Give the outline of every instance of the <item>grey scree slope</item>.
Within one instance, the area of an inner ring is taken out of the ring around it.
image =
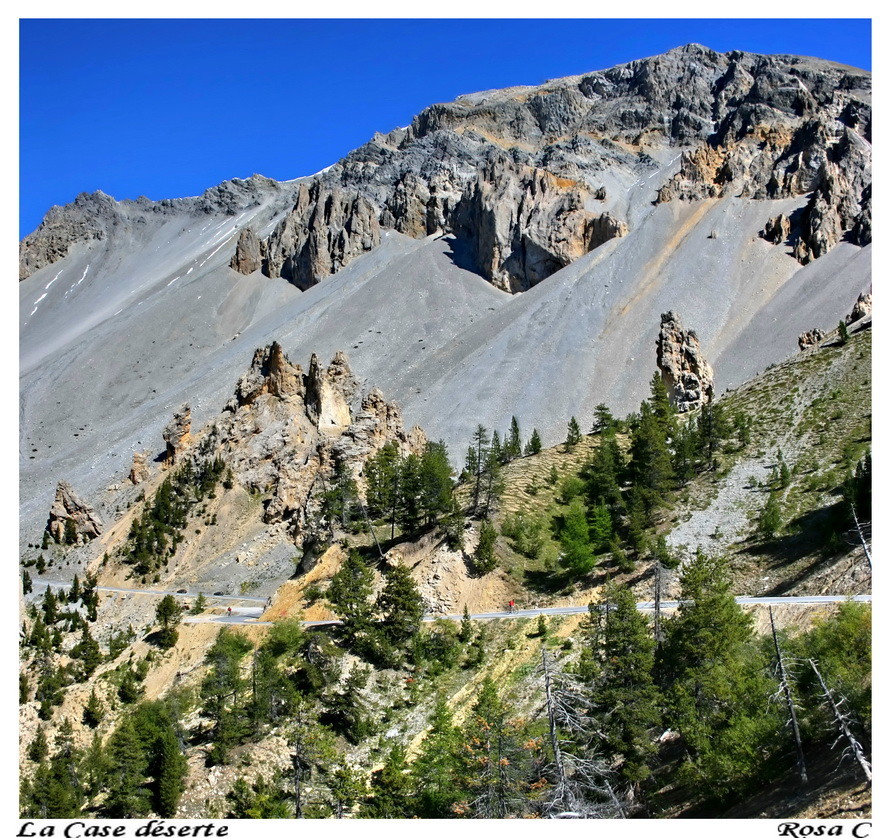
[[[450,235],[414,239],[386,230],[379,246],[303,293],[281,278],[239,274],[228,267],[240,229],[249,224],[262,238],[291,207],[297,183],[259,189],[256,205],[232,215],[198,210],[192,200],[174,201],[162,213],[120,204],[121,219],[108,239],[76,244],[66,256],[20,282],[20,385],[21,539],[39,538],[57,481],[65,478],[86,499],[127,475],[133,450],[162,451],[161,430],[180,403],[191,402],[195,429],[219,412],[258,347],[278,339],[292,360],[305,365],[313,351],[326,363],[337,349],[345,350],[355,373],[403,406],[406,425],[421,424],[432,439],[445,438],[455,460],[460,460],[477,423],[504,430],[515,413],[526,435],[537,425],[546,445],[561,441],[571,414],[588,427],[595,404],[604,400],[618,415],[637,407],[655,368],[655,342],[661,313],[672,308],[698,335],[721,392],[796,351],[797,335],[812,327],[832,328],[871,281],[870,249],[843,243],[807,266],[757,235],[769,219],[805,205],[807,197],[757,201],[731,197],[654,204],[658,189],[678,170],[681,147],[653,149],[645,170],[608,172],[609,205],[627,219],[629,235],[609,241],[524,293],[511,296],[454,263]]]

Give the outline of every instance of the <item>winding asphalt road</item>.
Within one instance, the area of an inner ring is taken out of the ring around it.
[[[737,603],[744,605],[812,605],[850,601],[863,602],[871,602],[871,595],[837,596],[735,597]],[[545,615],[574,615],[587,613],[588,606],[566,606],[562,607],[537,608],[470,614],[470,619],[479,620],[529,618]],[[187,617],[183,622],[258,623],[253,611],[261,613],[262,609],[240,608],[232,608],[234,614],[216,617]],[[437,619],[460,621],[463,614],[450,615],[427,615],[423,617],[424,622],[431,622]],[[320,621],[304,621],[302,625],[310,627],[341,624],[341,620],[324,620]],[[637,609],[643,611],[654,610],[656,604],[652,601],[637,602]],[[677,608],[681,601],[662,601],[661,606],[663,610],[672,610]]]
[[[268,600],[263,598],[203,593],[205,599],[238,602],[262,602],[264,607],[235,606],[230,608],[231,613],[221,615],[184,617],[183,623],[211,622],[229,624],[250,624],[271,625],[271,621],[261,622],[257,619],[263,612]],[[736,602],[742,605],[815,605],[848,601],[871,602],[871,595],[839,595],[817,596],[804,596],[752,597],[748,596],[735,597]],[[541,616],[576,615],[588,612],[588,606],[565,606],[561,607],[523,609],[470,614],[470,619],[479,620],[530,618]],[[186,592],[97,586],[97,590],[104,592],[156,596],[166,596],[197,598],[201,592]],[[37,593],[38,586],[62,587],[68,588],[71,584],[48,580],[33,579],[33,592]],[[427,615],[422,619],[428,623],[438,619],[460,621],[463,614]],[[322,620],[318,621],[304,621],[303,625],[309,627],[341,624],[341,620]],[[637,602],[637,609],[643,611],[655,610],[655,601]],[[662,601],[661,606],[664,610],[675,610],[682,601]]]

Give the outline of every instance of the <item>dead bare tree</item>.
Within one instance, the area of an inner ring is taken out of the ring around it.
[[[855,527],[866,556],[871,571],[872,567],[872,561],[869,548],[868,547],[864,533],[856,512],[855,503],[851,502],[850,505]]]
[[[839,701],[835,701],[832,692],[827,686],[814,660],[808,660],[819,682],[826,704],[830,708],[839,731],[839,735],[833,746],[843,739],[848,743],[843,755],[851,754],[856,760],[870,785],[872,780],[871,766],[865,757],[863,748],[853,735],[848,725],[849,715],[841,710],[841,706],[844,702],[843,696]]]
[[[605,761],[598,757],[590,744],[596,735],[592,715],[593,706],[581,684],[574,678],[553,668],[546,652],[543,648],[539,670],[543,679],[552,761],[549,767],[551,786],[543,806],[544,816],[552,818],[607,818],[624,817],[623,808],[608,780],[610,771]],[[582,755],[565,750],[563,745],[580,740]],[[570,739],[560,738],[563,731],[569,734]]]
[[[788,676],[774,621],[772,608],[770,605],[769,614],[772,634],[777,660],[777,670],[780,681],[780,691],[783,695],[787,706],[793,731],[797,753],[798,766],[801,782],[805,785],[808,781],[805,762],[797,716]]]

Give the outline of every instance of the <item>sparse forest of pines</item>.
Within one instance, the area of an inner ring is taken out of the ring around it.
[[[386,443],[365,465],[367,513],[374,519],[386,521],[390,526],[390,537],[394,539],[397,526],[402,532],[411,533],[423,527],[443,521],[452,511],[453,472],[449,462],[447,448],[444,442],[428,442],[421,455],[411,454],[406,457],[401,455],[395,442]],[[337,501],[342,503],[344,495],[342,491]]]
[[[205,497],[214,497],[216,488],[226,468],[222,458],[196,457],[187,460],[161,484],[150,503],[146,503],[143,513],[133,521],[123,555],[124,562],[133,565],[135,573],[145,580],[167,564],[183,537],[181,532],[186,526],[191,509]]]

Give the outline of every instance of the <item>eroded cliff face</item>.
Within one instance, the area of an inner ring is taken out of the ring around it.
[[[810,196],[802,212],[773,219],[762,232],[766,240],[788,247],[802,264],[819,258],[842,239],[861,245],[871,242],[871,74],[817,59],[732,52],[723,54],[693,44],[606,70],[525,87],[472,94],[424,109],[408,127],[377,135],[330,169],[296,186],[294,199],[274,230],[256,243],[247,232],[238,241],[232,268],[250,274],[260,265],[268,277],[283,277],[305,290],[379,244],[382,230],[394,230],[414,238],[450,233],[468,242],[478,271],[503,290],[523,291],[601,244],[629,230],[620,193],[604,207],[606,176],[630,188],[653,173],[654,155],[679,157],[679,170],[659,189],[657,203],[733,196],[759,201]],[[54,208],[41,228],[22,242],[21,276],[62,257],[72,243],[104,235],[105,228],[84,205],[76,210]],[[287,186],[256,177],[246,181],[231,181],[183,204],[190,212],[235,212],[276,188],[284,201]],[[163,210],[176,202],[146,203]]]
[[[232,470],[236,481],[249,490],[271,495],[262,516],[266,523],[286,522],[297,544],[311,536],[320,519],[323,496],[333,483],[337,469],[346,469],[361,487],[365,462],[385,444],[394,440],[403,454],[421,453],[427,441],[419,427],[406,432],[398,406],[387,402],[376,389],[362,395],[344,354],[339,351],[325,369],[314,354],[305,373],[300,365],[291,363],[277,343],[256,351],[250,369],[240,380],[223,414],[202,433],[201,456],[221,457]]]

